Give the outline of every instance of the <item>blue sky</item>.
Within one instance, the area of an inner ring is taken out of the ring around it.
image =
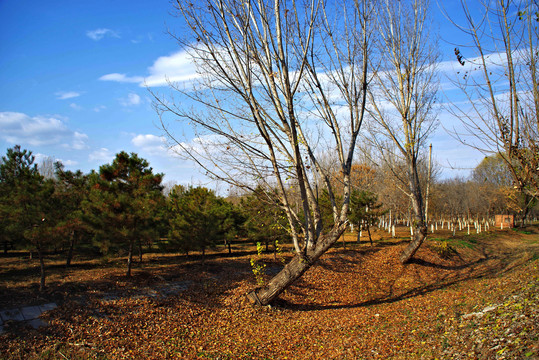
[[[3,155],[6,149],[16,144],[33,151],[38,158],[51,157],[64,163],[68,169],[80,169],[87,172],[111,161],[119,151],[135,152],[149,161],[155,171],[165,173],[165,181],[184,183],[197,182],[203,177],[194,166],[168,154],[161,141],[162,131],[157,127],[158,117],[151,105],[152,99],[145,84],[158,91],[166,91],[165,76],[175,79],[184,79],[192,69],[183,56],[177,44],[166,32],[167,26],[176,31],[181,31],[180,21],[171,15],[172,7],[168,0],[143,1],[139,0],[96,0],[92,1],[64,0],[37,1],[29,0],[0,0],[0,150]],[[440,127],[432,138],[434,155],[443,168],[444,178],[468,172],[451,170],[450,165],[466,168],[474,167],[484,156],[459,144]],[[453,31],[438,12],[436,20],[445,36],[450,38]],[[451,45],[444,45],[443,59],[455,61]],[[440,118],[447,126],[451,120],[447,114],[441,113]]]

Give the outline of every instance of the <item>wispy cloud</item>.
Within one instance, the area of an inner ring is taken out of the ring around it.
[[[24,113],[12,112],[0,112],[0,137],[10,144],[17,144],[34,146],[49,145],[61,145],[68,148],[75,149],[80,149],[85,147],[86,135],[72,130],[67,127],[63,119],[57,116],[30,116]]]
[[[110,162],[113,160],[114,156],[113,152],[106,148],[101,148],[99,149],[94,151],[89,154],[89,160],[94,162],[101,163],[101,164]]]
[[[128,98],[124,98],[120,99],[120,102],[122,106],[126,106],[127,107],[132,106],[136,106],[140,104],[141,102],[141,97],[138,95],[134,93],[129,93],[127,97]]]
[[[110,73],[112,74],[107,74],[100,77],[99,80],[106,81],[111,81],[127,83],[140,83],[144,81],[144,78],[140,76],[127,76],[126,74],[116,73]]]
[[[81,94],[77,92],[71,91],[66,92],[64,91],[58,91],[60,92],[56,92],[55,95],[57,98],[58,99],[62,100],[74,98],[79,97]]]
[[[72,160],[68,160],[58,159],[58,161],[62,163],[64,165],[68,167],[72,167],[77,165],[80,164],[76,161]]]
[[[91,30],[87,31],[86,34],[89,38],[95,41],[99,41],[105,37],[109,37],[120,38],[119,34],[116,32],[110,29],[104,28],[97,28],[99,29]]]
[[[86,134],[75,131],[73,135],[72,148],[76,150],[82,150],[88,148],[88,146],[86,143],[88,139],[88,137]]]

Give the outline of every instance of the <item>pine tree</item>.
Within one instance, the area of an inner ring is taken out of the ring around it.
[[[177,246],[179,250],[188,253],[195,250],[201,251],[204,257],[205,249],[215,246],[219,240],[230,241],[230,237],[233,237],[237,233],[241,220],[232,218],[234,213],[233,208],[227,204],[225,200],[217,196],[214,192],[203,187],[191,187],[186,189],[181,186],[176,186],[170,193],[168,202],[169,222],[169,241]]]
[[[265,192],[261,187],[257,187],[251,194],[242,198],[240,205],[243,211],[245,219],[244,225],[248,238],[256,243],[264,243],[267,252],[271,243],[275,248],[276,241],[281,241],[291,238],[287,230],[288,225],[285,212],[278,206],[276,201],[271,197],[270,193]]]
[[[159,209],[164,203],[164,198],[162,194],[162,174],[154,174],[148,162],[134,153],[120,152],[111,164],[101,166],[99,172],[90,174],[90,191],[88,197],[83,203],[83,208],[86,220],[90,225],[94,234],[94,241],[101,249],[103,253],[108,253],[112,250],[127,248],[128,258],[126,276],[131,277],[134,249],[137,244],[142,258],[142,246],[145,241],[147,242],[158,237],[157,225]]]
[[[350,208],[349,219],[352,224],[356,225],[359,229],[364,226],[367,229],[371,245],[373,245],[370,229],[377,221],[378,217],[386,213],[388,211],[382,210],[382,204],[378,203],[378,198],[376,194],[366,191],[353,190],[350,197]],[[360,232],[358,229],[358,243],[359,241],[359,236]]]
[[[3,157],[0,166],[0,216],[3,236],[13,242],[17,248],[24,248],[37,251],[39,257],[41,278],[40,283],[40,292],[45,288],[45,277],[44,252],[51,241],[50,233],[55,224],[56,219],[50,215],[54,205],[52,196],[54,189],[52,180],[46,180],[40,175],[32,152],[27,150],[21,150],[21,146],[17,145],[7,150],[7,155]]]
[[[54,165],[55,169],[55,192],[54,196],[58,204],[57,211],[59,220],[56,225],[55,234],[63,244],[67,243],[68,249],[66,256],[66,266],[70,266],[73,256],[75,245],[85,236],[87,236],[89,229],[84,221],[83,212],[81,208],[82,202],[87,198],[89,190],[89,176],[84,174],[80,170],[74,171],[76,172],[65,170],[63,164],[57,161]]]

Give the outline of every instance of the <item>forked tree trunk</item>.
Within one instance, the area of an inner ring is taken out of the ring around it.
[[[315,248],[307,251],[304,256],[297,255],[276,275],[263,287],[253,290],[246,295],[252,303],[263,306],[270,304],[274,300],[287,288],[304,274],[339,238],[344,232],[346,228],[346,223],[335,227],[327,234],[320,237]]]

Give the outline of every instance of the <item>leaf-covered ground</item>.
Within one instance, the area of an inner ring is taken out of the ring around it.
[[[61,306],[41,316],[51,325],[35,330],[16,323],[8,324],[0,338],[0,358],[13,359],[131,359],[200,358],[223,359],[417,359],[539,359],[539,237],[537,228],[529,228],[527,233],[509,230],[460,237],[447,241],[433,238],[422,247],[411,264],[400,265],[397,255],[406,242],[377,242],[374,247],[364,244],[332,249],[271,307],[257,308],[248,303],[244,294],[256,285],[249,262],[253,254],[209,257],[204,264],[178,256],[151,256],[131,279],[125,279],[121,265],[85,263],[67,271],[57,266],[51,272],[48,293],[37,295],[35,287],[36,275],[24,259],[1,260],[2,281],[0,289],[0,308],[57,301]],[[278,271],[281,262],[270,253],[264,257],[268,273]]]

